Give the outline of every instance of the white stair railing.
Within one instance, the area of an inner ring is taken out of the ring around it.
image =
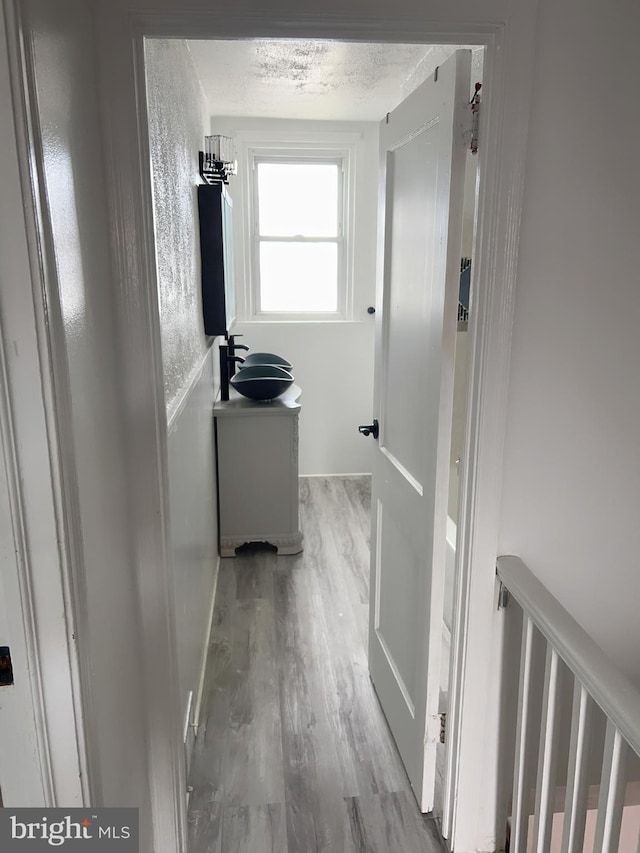
[[[517,691],[517,706],[506,723],[503,802],[508,826],[505,848],[511,853],[640,853],[640,693],[613,665],[600,648],[517,557],[499,557],[496,571],[510,602],[505,636],[513,636],[521,619],[519,660],[505,674],[503,688],[507,694]]]

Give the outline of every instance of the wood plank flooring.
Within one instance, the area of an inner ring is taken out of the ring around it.
[[[369,479],[363,478],[306,478],[301,480],[301,517],[305,550],[301,555],[280,557],[267,549],[249,548],[241,555],[221,561],[202,717],[192,762],[189,825],[189,853],[439,853],[446,850],[434,821],[419,812],[368,675],[367,658],[369,543]]]

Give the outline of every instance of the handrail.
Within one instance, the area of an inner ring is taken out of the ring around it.
[[[640,756],[640,693],[629,680],[617,668],[597,644],[517,556],[500,556],[497,560],[497,576],[512,596],[517,600],[524,612],[551,644],[634,751]]]

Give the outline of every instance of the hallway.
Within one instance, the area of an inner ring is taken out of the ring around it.
[[[438,853],[445,850],[434,820],[420,815],[368,676],[367,655],[370,479],[364,478],[306,478],[301,480],[301,520],[306,550],[296,557],[278,557],[267,549],[247,550],[242,556],[221,561],[202,717],[190,773],[189,853],[390,853]]]

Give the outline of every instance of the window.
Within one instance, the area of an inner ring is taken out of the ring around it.
[[[348,191],[348,152],[324,150],[272,150],[251,151],[250,190],[252,205],[252,275],[253,315],[256,319],[341,319],[346,318],[348,254],[346,219]]]

